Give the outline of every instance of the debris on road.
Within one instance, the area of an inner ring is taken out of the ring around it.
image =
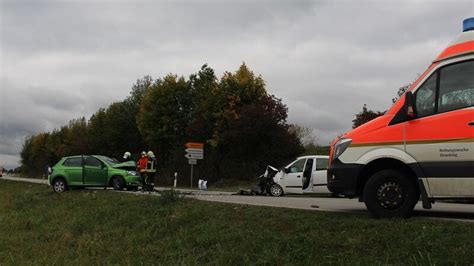
[[[275,184],[274,179],[273,179],[277,172],[278,174],[278,169],[269,165],[267,165],[267,167],[264,173],[258,177],[258,180],[256,185],[250,189],[241,189],[234,195],[271,195],[270,188]]]

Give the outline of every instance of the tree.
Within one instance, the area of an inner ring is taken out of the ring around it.
[[[68,156],[80,154],[87,154],[89,149],[88,148],[88,142],[89,140],[87,134],[87,122],[84,116],[80,118],[71,120],[69,123],[66,133],[64,136],[64,146],[65,144],[64,156]]]
[[[218,88],[219,90],[217,79],[213,69],[204,64],[198,73],[190,75],[189,82],[191,98],[192,98],[191,109],[191,114],[190,116],[191,120],[186,131],[188,138],[197,141],[208,143],[211,139],[215,130],[217,117],[219,111],[219,107],[217,102]]]
[[[384,114],[384,112],[377,111],[373,111],[368,109],[366,104],[364,104],[364,105],[361,112],[357,114],[354,120],[352,120],[353,124],[352,128],[355,128],[375,118]]]
[[[397,96],[394,98],[392,98],[392,103],[394,103],[400,99],[403,94],[407,91],[420,76],[420,74],[418,74],[416,79],[415,79],[411,82],[399,88],[397,92]]]
[[[185,133],[190,121],[191,101],[191,96],[188,84],[184,79],[171,74],[161,79],[157,80],[155,84],[150,87],[144,98],[137,116],[138,127],[140,132],[150,149],[157,151],[161,158],[166,160],[174,147],[181,147],[185,141]]]
[[[217,147],[219,144],[221,135],[228,127],[229,123],[238,118],[239,118],[241,106],[252,104],[258,101],[267,95],[264,79],[260,76],[255,76],[253,72],[251,72],[244,62],[235,73],[225,72],[218,85],[218,89],[214,97],[216,97],[215,102],[217,110],[216,117],[216,126],[210,143],[213,147]]]
[[[149,88],[150,88],[153,83],[153,78],[149,75],[145,75],[142,79],[137,79],[136,83],[132,85],[130,96],[126,99],[129,101],[138,109]]]
[[[54,162],[65,156],[77,154],[101,154],[116,157],[120,156],[126,151],[137,153],[142,150],[153,150],[159,157],[160,176],[166,177],[176,170],[183,172],[189,168],[184,157],[184,142],[197,141],[205,143],[205,158],[195,170],[210,180],[229,177],[240,178],[252,178],[264,170],[266,163],[278,166],[303,152],[301,141],[296,132],[287,123],[287,108],[281,100],[272,95],[268,95],[263,78],[256,75],[243,63],[236,72],[226,72],[220,80],[216,77],[213,69],[205,65],[187,79],[171,74],[155,81],[149,76],[138,79],[131,89],[130,95],[125,100],[113,103],[106,108],[100,108],[87,121],[84,117],[72,120],[67,125],[48,133],[42,133],[26,138],[22,151],[22,169],[40,173],[46,162]]]
[[[289,126],[286,122],[287,116],[287,107],[283,104],[281,100],[271,95],[262,97],[254,103],[243,106],[237,119],[231,121],[227,130],[222,133],[220,145],[217,151],[221,160],[219,165],[221,170],[218,176],[225,177],[247,179],[252,178],[268,164],[279,166],[303,152],[303,146],[295,133],[289,130]]]

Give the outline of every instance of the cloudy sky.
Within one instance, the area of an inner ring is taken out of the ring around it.
[[[337,135],[351,129],[351,121],[364,104],[375,110],[387,110],[398,88],[414,79],[427,67],[431,60],[461,32],[463,19],[474,16],[474,0],[442,1],[242,1],[105,1],[45,1],[0,0],[0,166],[12,167],[19,163],[19,153],[26,136],[56,128],[75,118],[84,116],[88,118],[99,108],[125,98],[136,79],[148,74],[156,79],[170,73],[186,76],[195,72],[206,62],[221,76],[225,70],[235,71],[243,61],[257,74],[261,74],[266,81],[268,91],[283,99],[289,110],[289,122],[313,128],[319,144],[326,144]]]

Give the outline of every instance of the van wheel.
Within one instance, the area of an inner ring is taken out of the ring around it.
[[[283,194],[283,190],[281,186],[277,184],[273,184],[273,186],[272,184],[269,190],[270,194],[271,195],[277,197],[282,196]]]
[[[123,190],[124,186],[124,182],[121,177],[114,177],[112,181],[113,186],[114,190]]]
[[[61,193],[67,190],[67,185],[64,179],[62,178],[58,178],[52,183],[53,191],[57,193]]]
[[[415,180],[398,171],[390,169],[377,172],[370,177],[364,188],[364,202],[371,215],[375,218],[406,218],[410,216],[420,196]]]

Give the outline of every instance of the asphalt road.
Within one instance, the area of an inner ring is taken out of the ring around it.
[[[287,196],[281,197],[259,196],[247,196],[233,195],[229,192],[209,191],[203,191],[183,189],[179,189],[180,192],[188,194],[188,196],[200,200],[229,203],[265,206],[274,207],[298,209],[321,211],[344,212],[368,214],[364,204],[356,199],[339,198],[335,198],[323,196]],[[420,201],[415,208],[413,217],[422,217],[434,219],[441,219],[474,222],[474,204],[462,203],[436,202],[430,210],[423,209]],[[47,180],[7,177],[3,177],[2,179],[35,183],[47,184]],[[157,191],[169,189],[170,188],[157,187]],[[135,192],[124,192],[125,193],[138,193],[148,195],[147,193]],[[160,195],[157,193],[152,193],[149,195]]]

